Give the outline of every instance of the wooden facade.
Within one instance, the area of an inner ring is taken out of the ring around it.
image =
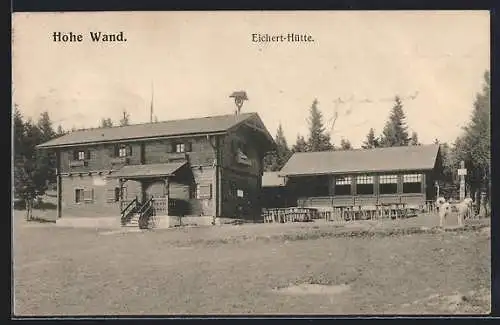
[[[149,138],[147,133],[140,139],[128,139],[124,137],[110,141],[98,141],[66,144],[62,140],[54,145],[48,143],[40,147],[55,150],[57,158],[58,182],[58,217],[99,216],[113,216],[119,215],[124,202],[129,202],[137,198],[138,202],[146,202],[150,197],[169,200],[168,207],[172,206],[171,202],[176,202],[177,208],[166,211],[171,215],[208,216],[254,220],[260,217],[260,203],[258,198],[261,189],[262,161],[266,151],[273,147],[274,143],[257,114],[247,114],[246,118],[241,117],[234,122],[225,116],[230,122],[225,130],[217,130],[196,134],[181,134],[170,136]],[[202,119],[198,123],[206,122]]]
[[[298,154],[303,156],[298,159],[291,158],[280,173],[282,177],[286,177],[287,181],[286,192],[288,196],[288,200],[292,206],[321,208],[326,207],[361,206],[374,206],[386,204],[405,204],[409,207],[423,207],[427,201],[436,200],[436,192],[435,183],[442,176],[442,159],[438,147],[427,146],[422,148],[398,148],[363,150],[355,152],[334,152],[314,153],[308,157],[307,154]],[[386,170],[377,167],[377,163],[381,166],[386,165]],[[350,158],[358,160],[349,165]],[[323,166],[317,167],[319,158]]]
[[[305,177],[290,177],[288,181],[289,192],[294,194],[290,201],[296,202],[298,207],[321,207],[344,206],[374,206],[380,204],[388,204],[405,203],[410,206],[423,206],[427,200],[435,200],[432,173],[421,171],[423,172],[393,173],[359,174],[332,175]],[[336,189],[340,192],[342,193],[336,193]]]

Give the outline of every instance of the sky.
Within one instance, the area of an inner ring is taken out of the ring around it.
[[[149,122],[151,100],[158,121],[234,113],[235,105],[229,96],[233,91],[244,90],[250,99],[243,104],[242,112],[258,112],[272,136],[281,122],[289,145],[294,144],[298,133],[307,137],[307,119],[312,101],[317,99],[333,143],[338,145],[341,138],[346,138],[356,147],[360,146],[371,126],[379,135],[392,109],[394,95],[402,97],[409,131],[417,131],[421,143],[430,143],[437,138],[443,142],[453,142],[469,119],[476,93],[481,90],[484,71],[490,67],[490,19],[488,11],[367,11],[227,12],[148,12],[14,13],[12,21],[13,99],[25,117],[38,118],[41,112],[48,111],[55,124],[67,129],[98,126],[101,118],[120,120],[123,110],[129,112],[132,123]],[[315,42],[282,42],[276,43],[252,42],[253,33],[275,35],[292,33],[311,35]],[[89,31],[107,33],[124,33],[127,42],[95,43],[90,40]],[[66,43],[53,41],[53,32],[83,34],[83,42]],[[339,112],[334,128],[331,124],[335,109]]]

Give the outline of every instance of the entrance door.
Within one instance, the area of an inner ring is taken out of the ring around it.
[[[166,197],[165,180],[161,179],[157,179],[159,180],[143,181],[142,186],[143,191],[142,199],[142,203],[144,203],[150,199],[152,197],[158,198],[162,198]]]

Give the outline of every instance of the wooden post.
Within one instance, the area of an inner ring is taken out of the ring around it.
[[[62,214],[62,200],[61,193],[62,195],[61,186],[61,176],[57,167],[56,169],[56,175],[57,201],[57,218],[61,218]]]
[[[467,174],[467,170],[465,168],[465,162],[463,161],[461,161],[460,165],[460,169],[458,170],[458,174],[460,178],[460,194],[459,192],[460,198],[459,196],[460,201],[463,201],[465,198],[465,175]]]
[[[62,195],[61,172],[62,168],[61,163],[61,154],[59,150],[56,150],[55,154],[56,156],[56,182],[57,202],[57,218],[61,218],[62,216]]]
[[[170,215],[169,206],[169,180],[167,176],[164,180],[165,186],[165,207],[166,211],[163,211],[168,215]]]

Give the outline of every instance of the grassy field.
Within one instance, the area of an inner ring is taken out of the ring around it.
[[[254,225],[190,228],[147,231],[122,231],[60,228],[50,224],[27,223],[22,220],[22,213],[16,212],[14,223],[14,286],[15,315],[108,315],[241,314],[443,314],[490,313],[490,239],[487,227],[463,231],[441,231],[430,229],[435,217],[420,217],[409,220],[354,224],[342,227],[320,223],[285,225]],[[314,284],[303,290],[292,286]]]

